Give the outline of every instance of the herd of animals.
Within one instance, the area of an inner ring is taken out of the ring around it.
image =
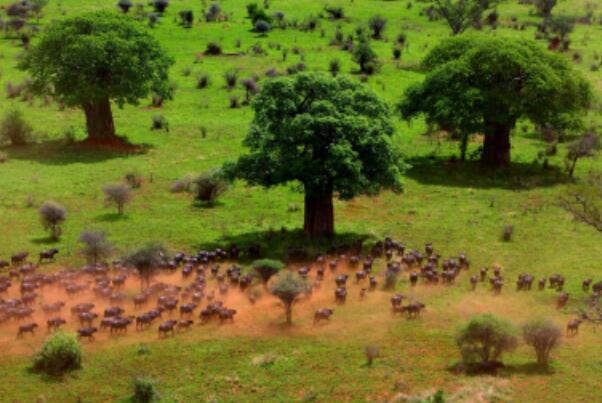
[[[188,255],[182,252],[164,261],[157,270],[173,272],[180,271],[183,286],[159,282],[153,283],[137,295],[131,296],[122,289],[128,277],[137,277],[136,270],[116,261],[109,265],[88,265],[76,270],[39,273],[43,263],[55,259],[59,249],[51,249],[40,252],[36,263],[29,261],[29,254],[25,252],[14,254],[9,261],[0,260],[0,270],[7,271],[0,276],[0,323],[18,322],[17,338],[34,333],[41,323],[30,321],[36,311],[42,313],[49,333],[57,330],[69,322],[76,324],[78,337],[93,340],[98,331],[116,335],[126,333],[132,324],[137,331],[146,330],[156,323],[159,337],[169,336],[192,327],[195,314],[199,319],[198,323],[205,324],[214,321],[222,324],[234,322],[237,310],[226,306],[220,299],[232,290],[239,290],[247,296],[251,304],[255,303],[256,295],[249,291],[256,280],[251,272],[246,273],[235,263],[244,252],[250,257],[259,255],[259,246],[252,246],[243,252],[237,246]],[[406,274],[411,288],[420,284],[453,284],[461,272],[471,268],[466,254],[443,260],[430,243],[426,244],[423,252],[407,249],[402,243],[387,238],[375,243],[366,255],[362,256],[357,245],[319,256],[309,265],[297,269],[297,274],[309,282],[308,294],[322,286],[327,272],[335,279],[334,304],[345,304],[351,286],[350,273],[339,270],[343,266],[350,268],[362,300],[382,282],[385,289],[394,289],[399,275]],[[558,274],[537,280],[527,272],[518,276],[515,288],[519,291],[529,291],[535,282],[539,291],[549,287],[558,291],[557,308],[563,308],[569,300],[569,294],[564,292],[565,278]],[[596,316],[585,313],[567,323],[567,334],[575,335],[584,320],[602,323],[602,313],[599,309],[602,283],[587,279],[582,282],[583,291],[591,291],[587,301],[590,308],[596,308]],[[493,293],[501,293],[505,283],[500,266],[493,266],[491,270],[483,266],[477,275],[469,276],[470,289],[474,290],[481,284],[489,284]],[[410,319],[419,316],[426,306],[399,293],[390,296],[391,315],[404,314]],[[60,287],[69,298],[84,294],[93,294],[95,300],[100,299],[109,306],[100,312],[94,302],[69,303],[63,300],[47,302],[43,295],[46,287]],[[314,325],[329,320],[335,311],[332,307],[317,309],[314,314]],[[376,259],[386,260],[386,270],[378,274],[372,271]],[[17,297],[5,298],[11,289]],[[126,312],[125,305],[134,307],[131,312]]]

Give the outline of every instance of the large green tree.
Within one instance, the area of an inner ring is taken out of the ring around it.
[[[254,98],[253,105],[255,116],[244,144],[249,148],[249,153],[240,157],[236,163],[225,164],[224,171],[232,178],[239,177],[253,184],[269,187],[293,181],[301,184],[305,193],[305,232],[309,237],[331,236],[334,232],[333,195],[346,201],[360,194],[375,194],[385,188],[401,192],[401,176],[404,166],[400,153],[392,142],[393,127],[390,121],[390,111],[386,103],[367,87],[343,77],[335,78],[325,74],[303,73],[290,77],[281,77],[266,82],[260,94]]]
[[[519,119],[527,119],[538,125],[563,129],[579,125],[581,115],[589,107],[592,97],[590,85],[563,57],[543,49],[533,41],[471,36],[461,36],[447,39],[433,49],[421,64],[427,73],[424,81],[409,88],[399,106],[402,116],[409,120],[424,113],[428,123],[435,124],[444,129],[456,132],[462,136],[478,133],[484,134],[482,161],[488,165],[501,166],[510,164],[510,134]]]
[[[142,24],[127,16],[108,12],[92,12],[52,23],[44,33],[39,41],[27,54],[21,66],[29,72],[33,81],[31,86],[37,93],[50,95],[68,107],[81,107],[85,113],[89,140],[97,142],[113,141],[116,137],[111,107],[111,100],[121,107],[125,104],[134,104],[151,93],[164,98],[171,98],[171,90],[168,80],[168,70],[173,62],[162,50],[158,42],[148,32]]]

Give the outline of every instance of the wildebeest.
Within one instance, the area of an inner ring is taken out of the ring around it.
[[[46,250],[39,253],[39,261],[37,262],[41,263],[45,260],[54,260],[59,251],[57,248],[53,248]]]
[[[573,319],[568,322],[567,327],[567,336],[573,336],[577,334],[578,334],[580,324],[582,323],[582,319]]]
[[[593,280],[590,277],[582,282],[582,287],[583,291],[588,291],[591,285]]]
[[[567,303],[569,298],[569,294],[565,292],[563,292],[558,296],[557,303],[557,308],[560,309],[564,307]]]
[[[480,280],[483,281],[487,278],[488,268],[486,267],[482,267],[480,270]]]
[[[180,314],[181,316],[188,315],[192,314],[194,310],[198,306],[194,303],[188,303],[180,306]]]
[[[406,297],[400,294],[396,294],[390,298],[390,300],[392,308],[398,307],[402,304],[402,300]]]
[[[29,253],[27,252],[20,252],[11,256],[11,263],[13,266],[19,264],[23,263],[26,260],[29,255]]]
[[[159,333],[159,337],[166,336],[169,334],[174,334],[175,332],[175,326],[177,325],[178,321],[174,320],[167,320],[165,321],[159,325],[158,331]]]
[[[77,314],[91,311],[94,307],[95,305],[91,303],[81,303],[76,305],[72,306],[70,310],[72,314]]]
[[[124,313],[124,309],[120,307],[114,306],[116,307],[112,307],[105,309],[104,313],[104,317],[116,317],[121,315]]]
[[[223,308],[219,310],[218,315],[220,323],[229,322],[233,322],[234,320],[234,315],[238,312],[234,309]]]
[[[92,322],[98,317],[98,314],[91,312],[87,311],[89,312],[82,312],[78,314],[79,321],[82,326],[86,325],[91,326]]]
[[[547,279],[545,278],[541,278],[538,282],[538,290],[543,291],[545,288]]]
[[[47,331],[50,332],[59,329],[62,325],[66,324],[66,320],[60,317],[54,317],[52,318],[47,320]]]
[[[517,280],[517,290],[531,290],[532,284],[534,280],[533,276],[527,273],[523,273],[521,274],[520,274]]]
[[[476,275],[474,275],[470,277],[470,282],[472,291],[473,290],[475,290],[478,282],[478,276]]]
[[[34,334],[34,330],[38,327],[37,323],[29,323],[24,325],[20,325],[18,330],[17,337],[22,337],[25,333],[29,333]]]
[[[343,287],[345,286],[349,276],[345,274],[341,275],[339,275],[335,278],[335,282],[338,287]]]
[[[403,310],[408,313],[408,318],[416,318],[425,307],[425,305],[419,302],[413,302],[403,307]]]
[[[191,320],[179,320],[177,324],[178,331],[179,330],[189,329],[192,326],[194,322]]]
[[[2,269],[10,266],[10,263],[8,261],[4,260],[0,260],[0,269]]]
[[[331,316],[334,312],[334,309],[328,308],[323,308],[315,311],[314,316],[314,325],[318,324],[320,321],[324,320],[329,321]]]
[[[337,287],[335,291],[335,301],[340,304],[345,303],[347,294],[347,290],[343,287]]]
[[[99,330],[95,327],[84,327],[77,330],[78,336],[78,338],[82,339],[83,338],[87,338],[91,340],[94,340],[94,334]]]
[[[415,286],[417,284],[418,280],[418,273],[414,271],[412,271],[409,276],[410,282],[412,286]]]

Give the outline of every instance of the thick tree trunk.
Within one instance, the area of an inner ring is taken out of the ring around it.
[[[328,191],[317,193],[313,193],[306,191],[305,200],[305,207],[304,230],[306,235],[312,238],[327,237],[334,235],[334,212],[332,191]]]
[[[104,98],[97,101],[84,104],[83,107],[86,117],[86,121],[88,136],[88,140],[95,142],[104,142],[112,140],[116,138],[115,128],[111,108],[110,100],[108,98]]]
[[[292,305],[287,305],[286,308],[286,323],[287,325],[291,325],[292,323]]]
[[[484,146],[482,156],[482,162],[488,165],[497,167],[502,166],[508,166],[510,163],[510,135],[511,127],[504,125],[494,123],[486,125],[487,129],[485,135]]]

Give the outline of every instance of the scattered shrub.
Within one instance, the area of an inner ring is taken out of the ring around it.
[[[233,95],[229,97],[230,103],[230,107],[231,109],[235,109],[240,107],[239,96],[235,95]]]
[[[170,185],[170,192],[174,193],[178,193],[189,192],[191,189],[192,183],[192,179],[188,177],[185,178],[176,180]]]
[[[289,326],[292,322],[292,310],[293,306],[297,301],[300,296],[308,290],[308,287],[305,281],[297,274],[289,271],[286,271],[278,276],[278,277],[270,289],[271,293],[279,299],[284,306],[286,314],[286,322]]]
[[[34,358],[33,369],[51,375],[61,375],[67,372],[81,368],[82,362],[82,351],[79,342],[74,334],[59,331],[47,337],[41,349]]]
[[[538,319],[526,323],[523,327],[523,337],[526,344],[534,348],[536,355],[538,365],[544,366],[548,365],[550,352],[553,348],[557,346],[560,340],[562,333],[561,329],[551,321],[543,319]]]
[[[359,65],[360,69],[360,73],[370,75],[376,71],[378,67],[377,58],[376,54],[372,48],[369,40],[366,36],[362,35],[359,40],[359,43],[353,49],[353,57],[355,62]]]
[[[223,179],[219,170],[214,170],[202,174],[195,178],[192,183],[194,187],[195,200],[204,204],[210,205],[214,205],[217,200],[228,188],[227,182]]]
[[[376,39],[380,39],[382,38],[382,34],[385,29],[387,22],[387,21],[384,17],[377,15],[375,15],[369,19],[368,24],[369,27],[372,31],[372,38]]]
[[[135,172],[128,172],[124,177],[125,182],[127,183],[129,187],[133,189],[137,189],[141,187],[143,182],[143,178],[139,173]]]
[[[259,86],[254,78],[248,78],[242,80],[241,83],[245,90],[245,98],[247,102],[249,102],[252,95],[256,94],[259,90]]]
[[[367,363],[366,361],[367,366],[372,366],[373,362],[376,358],[380,357],[380,350],[377,346],[371,345],[365,347],[364,352],[366,357]]]
[[[210,77],[208,74],[204,73],[197,78],[197,87],[198,89],[202,89],[207,88],[210,84]]]
[[[212,3],[205,14],[205,18],[207,22],[214,22],[219,20],[222,13],[220,5],[217,3]]]
[[[103,189],[105,196],[105,202],[108,204],[113,204],[116,206],[118,214],[122,215],[124,212],[125,205],[131,201],[132,197],[132,193],[130,187],[124,184],[112,184],[110,185],[106,185]]]
[[[0,152],[0,163],[6,163],[8,160],[8,155],[6,153],[2,152]]]
[[[392,53],[393,51],[393,56],[395,60],[399,60],[401,57],[402,51],[400,47],[394,47]]]
[[[238,78],[238,71],[235,69],[230,69],[232,70],[227,70],[224,74],[224,79],[226,83],[228,89],[233,89],[236,85]]]
[[[137,377],[134,381],[134,392],[133,401],[137,403],[149,403],[158,400],[159,396],[156,387],[156,382],[152,378],[148,377]]]
[[[334,59],[329,62],[329,70],[333,77],[335,77],[339,74],[341,66],[340,62],[338,59]]]
[[[96,231],[83,231],[79,238],[79,242],[83,244],[81,251],[89,264],[95,265],[107,259],[111,254],[113,249],[111,244],[106,238],[105,233]]]
[[[271,27],[269,23],[263,20],[259,20],[255,23],[254,27],[254,31],[260,34],[265,35],[266,33],[270,31]]]
[[[62,206],[57,203],[50,201],[46,202],[40,207],[39,212],[41,222],[45,230],[49,232],[52,239],[57,241],[60,237],[62,232],[61,226],[66,218],[66,209]]]
[[[222,53],[222,49],[220,44],[213,42],[209,42],[204,53],[207,55],[212,55],[214,56],[219,55]]]
[[[502,240],[505,242],[510,242],[512,239],[514,231],[514,226],[510,224],[506,224],[503,229],[502,234]]]
[[[164,13],[169,5],[169,0],[154,0],[153,5],[154,8],[157,13],[162,14]]]
[[[339,6],[325,6],[324,9],[326,12],[330,17],[330,18],[335,20],[344,18],[344,11],[343,7]]]
[[[148,287],[153,276],[158,268],[165,264],[168,259],[168,252],[161,244],[155,243],[150,243],[134,251],[122,259],[126,265],[136,268],[140,277],[142,291],[145,287]]]
[[[183,26],[187,28],[191,28],[193,26],[194,20],[194,14],[192,10],[183,10],[179,12],[180,22]]]
[[[459,332],[456,338],[456,342],[461,351],[463,362],[469,365],[477,364],[482,365],[486,368],[489,364],[496,363],[501,357],[504,352],[512,351],[517,345],[517,339],[514,333],[513,326],[509,323],[490,314],[474,316]]]
[[[263,282],[264,284],[268,283],[271,277],[281,271],[285,267],[284,263],[278,260],[268,259],[261,259],[253,262],[252,265],[253,270],[256,272]]]
[[[567,172],[572,178],[578,160],[586,157],[590,157],[596,154],[600,148],[600,139],[596,132],[587,132],[581,136],[575,141],[568,145],[568,150],[565,162]]]
[[[151,130],[163,130],[167,132],[169,132],[169,124],[166,118],[162,115],[155,115],[152,117],[152,121]]]
[[[149,12],[148,17],[149,26],[152,28],[155,26],[159,19],[159,15],[156,13],[150,13]]]
[[[2,121],[0,124],[0,142],[7,142],[15,146],[25,145],[29,140],[32,132],[32,128],[25,120],[22,113],[16,109],[10,109],[5,113]]]
[[[119,0],[117,4],[117,5],[121,10],[124,13],[128,13],[133,4],[131,0]]]

